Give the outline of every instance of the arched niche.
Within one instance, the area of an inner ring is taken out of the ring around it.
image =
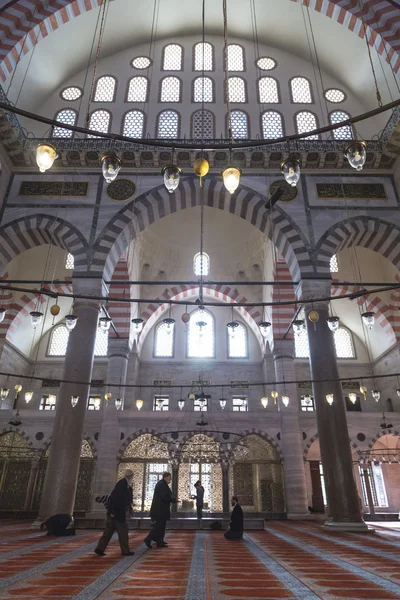
[[[24,509],[25,501],[32,462],[35,457],[35,452],[32,448],[28,440],[16,431],[3,433],[0,437],[0,509],[7,510],[7,509],[20,510]]]

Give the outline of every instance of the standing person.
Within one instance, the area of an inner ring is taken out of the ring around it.
[[[224,534],[224,538],[232,540],[239,540],[243,538],[243,512],[238,500],[237,496],[233,496],[231,500],[231,504],[233,507],[232,514],[231,512],[230,526],[228,530]]]
[[[204,498],[204,493],[205,491],[203,486],[202,485],[200,480],[198,480],[195,484],[194,486],[196,490],[196,496],[192,497],[196,500],[197,518],[200,526],[201,528],[203,514]]]
[[[164,541],[166,522],[171,519],[170,503],[176,503],[176,499],[172,497],[172,492],[169,486],[171,479],[171,474],[168,472],[164,472],[162,479],[158,481],[155,487],[152,503],[150,511],[150,516],[153,523],[152,529],[146,537],[144,542],[148,548],[152,548],[151,543],[153,541],[157,542],[157,547],[161,548],[169,546]]]
[[[127,469],[124,474],[124,478],[118,481],[110,495],[108,501],[107,515],[104,533],[101,537],[94,552],[100,556],[104,556],[106,547],[115,531],[117,531],[121,552],[123,556],[133,556],[134,552],[130,551],[129,544],[128,525],[126,520],[127,512],[131,513],[133,496],[132,492],[133,474],[133,470]]]

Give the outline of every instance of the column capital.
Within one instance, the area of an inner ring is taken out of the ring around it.
[[[331,279],[302,279],[298,284],[295,291],[296,295],[299,300],[316,300],[320,298],[331,298]],[[316,308],[328,305],[328,300],[320,302],[314,302],[314,308]],[[310,304],[307,308],[312,311],[311,305]]]
[[[119,357],[123,358],[128,359],[130,352],[130,347],[129,340],[125,338],[109,338],[108,347],[108,359],[115,357]]]

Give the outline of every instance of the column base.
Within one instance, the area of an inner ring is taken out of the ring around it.
[[[287,515],[287,520],[315,520],[315,515],[308,512],[304,513],[298,513],[288,512]]]
[[[363,521],[359,522],[335,522],[328,520],[323,524],[323,528],[332,531],[364,533],[373,533],[376,531],[372,528],[369,528],[367,524]]]

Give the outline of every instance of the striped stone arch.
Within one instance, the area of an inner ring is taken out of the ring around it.
[[[97,448],[91,436],[85,433],[82,441],[87,441],[92,451],[94,460],[97,460],[98,456]],[[42,456],[44,452],[48,449],[51,444],[51,441],[52,437],[50,436],[39,446],[38,450],[41,452]]]
[[[4,82],[7,76],[13,72],[21,57],[28,53],[44,38],[78,16],[100,6],[99,0],[26,0],[15,0],[9,10],[1,15],[2,40],[0,50],[0,78]],[[363,19],[367,27],[368,43],[390,63],[395,72],[400,68],[400,53],[399,10],[393,1],[385,0],[366,0],[361,4],[353,0],[290,0],[305,5],[340,24],[360,37],[364,37]]]
[[[165,435],[153,429],[146,428],[138,430],[127,438],[121,445],[117,453],[117,461],[121,461],[123,457],[124,452],[131,442],[142,436],[142,435],[149,434],[157,438],[161,441],[169,445],[170,442]]]
[[[319,434],[315,432],[315,435],[309,439],[307,444],[305,446],[303,452],[303,460],[306,461],[310,448],[315,441],[319,439]],[[357,444],[355,444],[350,438],[350,442],[351,452],[356,452],[360,457],[361,453],[361,452]]]
[[[334,225],[323,234],[317,244],[314,251],[317,270],[320,275],[326,275],[330,276],[330,260],[333,255],[348,247],[359,246],[373,250],[377,252],[392,262],[395,267],[400,270],[400,227],[376,217],[366,216],[357,216],[341,222]]]
[[[374,444],[382,437],[383,437],[388,434],[391,435],[395,436],[400,437],[400,432],[397,430],[393,429],[389,429],[387,430],[378,432],[371,440],[368,445],[368,449],[372,449]]]
[[[174,301],[183,300],[189,298],[198,298],[199,292],[199,287],[195,286],[191,287],[184,285],[165,290],[159,298],[161,304],[150,303],[141,313],[141,317],[146,321],[139,339],[138,346],[138,352],[142,348],[145,340],[150,331],[160,318],[169,308],[168,301]],[[230,304],[249,301],[245,297],[236,293],[231,287],[224,285],[217,285],[215,286],[204,286],[203,291],[204,296],[208,296]],[[261,319],[261,314],[258,307],[247,307],[235,306],[236,309],[253,332],[259,342],[261,350],[264,351],[265,342],[259,330],[258,323]]]
[[[143,194],[128,204],[114,216],[99,236],[94,249],[91,269],[103,272],[104,279],[109,280],[120,257],[134,238],[142,231],[163,217],[201,204],[201,194],[203,194],[204,205],[220,209],[240,217],[253,225],[270,238],[286,261],[294,281],[298,280],[300,276],[313,273],[308,247],[308,241],[292,219],[284,211],[280,206],[276,205],[270,214],[265,209],[266,198],[248,187],[241,185],[238,193],[232,196],[226,191],[221,178],[209,177],[204,181],[203,188],[200,188],[197,177],[185,177],[174,194],[169,194],[163,184]]]
[[[130,334],[131,316],[131,311],[132,305],[122,301],[120,302],[113,302],[109,304],[109,312],[116,330],[111,329],[109,333],[109,338],[124,338],[129,339]],[[130,298],[130,285],[125,285],[118,282],[129,281],[129,268],[127,260],[125,258],[121,258],[116,265],[112,277],[112,281],[114,285],[110,286],[110,295],[115,298],[120,298],[121,300],[125,298]]]
[[[21,253],[32,248],[45,244],[49,244],[57,246],[73,254],[75,262],[75,271],[87,271],[88,267],[87,260],[87,252],[88,246],[86,241],[82,234],[72,225],[60,218],[43,214],[36,214],[28,217],[21,218],[8,223],[0,228],[0,272],[3,272],[8,263]]]
[[[33,446],[32,440],[24,427],[16,427],[6,426],[1,430],[0,431],[0,438],[3,434],[10,433],[16,433],[20,435],[28,444],[28,445],[31,449]]]
[[[274,438],[264,431],[253,428],[252,429],[248,429],[240,433],[244,436],[251,435],[256,435],[262,438],[263,440],[268,442],[274,447],[278,454],[282,464],[284,461],[284,457],[283,452],[280,447],[274,439]]]

